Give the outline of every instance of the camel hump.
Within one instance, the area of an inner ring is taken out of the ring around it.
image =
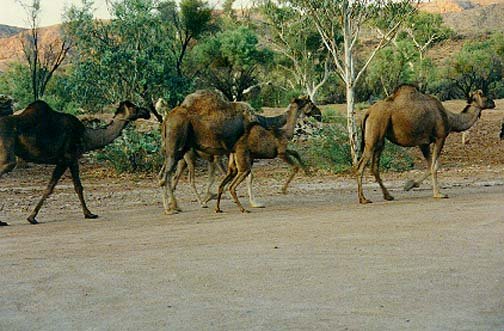
[[[223,117],[231,116],[235,117],[237,113],[243,116],[240,110],[235,109],[229,101],[220,93],[207,90],[199,90],[185,97],[181,106],[191,112],[199,115],[200,116],[225,116]]]
[[[384,100],[389,101],[393,101],[398,98],[401,97],[413,98],[418,96],[418,94],[422,94],[415,85],[409,84],[402,84],[395,88],[393,92],[389,97]]]
[[[192,109],[193,108],[198,109],[202,109],[207,107],[214,108],[212,109],[218,108],[229,107],[229,101],[220,93],[208,90],[198,90],[193,93],[187,95],[181,105],[182,106],[188,109]]]

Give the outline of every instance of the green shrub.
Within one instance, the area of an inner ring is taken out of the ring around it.
[[[313,136],[302,146],[297,146],[306,161],[312,168],[319,169],[336,173],[349,172],[352,168],[352,163],[348,135],[345,126],[345,120],[340,117],[336,123],[326,124]],[[414,165],[413,159],[404,148],[395,145],[387,141],[384,151],[381,156],[380,167],[382,169],[394,171],[403,171],[412,169]]]
[[[111,166],[119,173],[128,172],[157,172],[161,167],[163,160],[160,152],[161,144],[161,137],[159,131],[155,130],[148,132],[138,132],[132,127],[128,127],[123,131],[122,136],[117,139],[111,144],[107,146],[102,150],[95,153],[95,156],[98,161]]]
[[[342,115],[334,108],[327,108],[329,109],[325,109],[322,113],[322,122],[325,123],[331,123],[337,121]]]
[[[383,169],[400,172],[410,170],[414,168],[414,162],[411,156],[404,147],[401,147],[387,141],[383,152],[381,156],[380,163],[380,168]]]

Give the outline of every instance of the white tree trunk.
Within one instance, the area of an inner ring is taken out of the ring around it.
[[[351,20],[348,2],[343,13],[344,17],[343,22],[344,46],[344,58],[345,56],[344,67],[345,70],[344,75],[346,87],[347,115],[347,125],[352,163],[355,167],[357,165],[358,159],[357,129],[355,115],[355,75],[352,51],[352,43]]]

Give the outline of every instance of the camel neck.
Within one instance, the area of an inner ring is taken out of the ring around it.
[[[102,148],[114,141],[118,137],[129,122],[129,121],[122,119],[113,119],[111,123],[107,127],[94,129],[90,128],[86,128],[83,139],[84,143],[84,147],[85,151],[90,151]]]
[[[297,119],[300,113],[298,107],[293,107],[292,104],[291,104],[286,112],[285,111],[286,117],[286,123],[283,129],[285,133],[287,139],[292,139],[294,135],[294,132],[297,121]]]
[[[450,126],[450,131],[455,132],[461,132],[467,130],[472,127],[479,118],[481,113],[481,108],[471,105],[467,105],[465,109],[461,113],[457,113],[447,112]]]

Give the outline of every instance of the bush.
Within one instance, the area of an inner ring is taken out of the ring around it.
[[[317,134],[310,138],[306,144],[301,148],[308,165],[314,168],[336,173],[349,172],[352,168],[352,163],[348,135],[345,126],[345,120],[339,117],[338,122],[324,125]],[[404,171],[412,169],[414,165],[413,159],[404,148],[395,145],[387,141],[384,151],[381,156],[380,164],[380,168],[393,171]]]
[[[155,130],[148,132],[138,132],[132,127],[128,127],[123,131],[122,136],[117,139],[111,144],[107,146],[102,150],[94,153],[97,160],[113,167],[117,173],[130,172],[157,172],[161,167],[163,160],[162,156],[160,152],[161,146],[161,136],[159,131]]]

